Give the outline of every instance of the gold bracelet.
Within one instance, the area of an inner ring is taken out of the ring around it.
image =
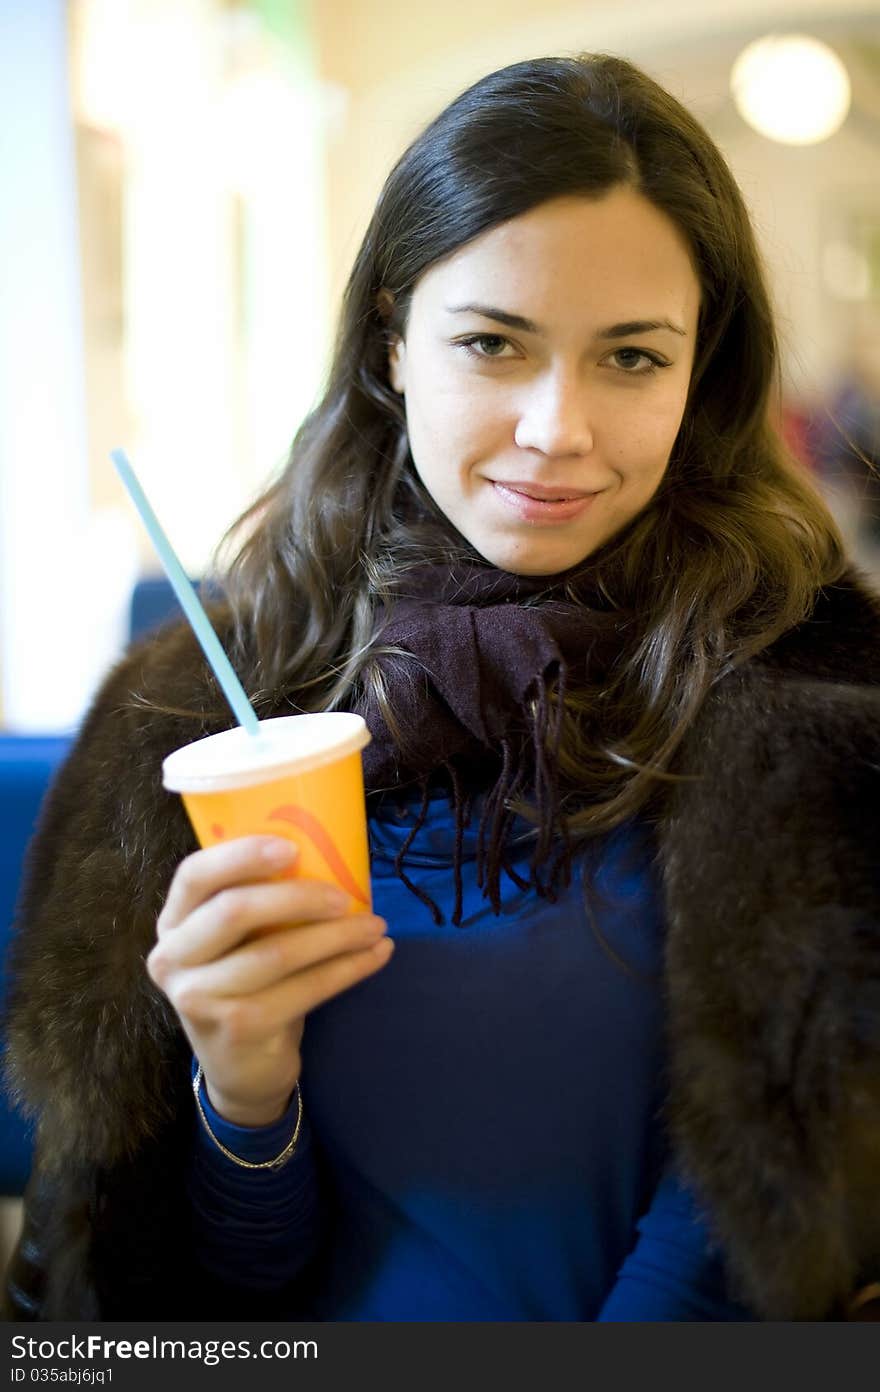
[[[229,1159],[239,1166],[250,1169],[277,1169],[283,1166],[293,1155],[299,1138],[303,1114],[301,1091],[298,1081],[296,1087],[298,1111],[295,1128],[292,1138],[282,1152],[272,1160],[263,1162],[249,1162],[235,1155],[222,1144],[212,1131],[201,1103],[199,1092],[203,1074],[201,1064],[199,1063],[193,1086],[194,1097],[201,1121],[207,1133],[219,1150]]]

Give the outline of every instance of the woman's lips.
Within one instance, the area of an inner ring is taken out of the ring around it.
[[[573,519],[585,511],[598,495],[596,493],[555,501],[538,499],[508,485],[493,481],[493,488],[500,501],[522,519],[534,522],[560,523]]]

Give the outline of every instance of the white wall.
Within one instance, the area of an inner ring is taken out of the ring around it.
[[[1,0],[0,7],[0,452],[0,701],[4,724],[15,729],[61,729],[76,723],[95,676],[117,644],[123,617],[114,591],[94,567],[98,539],[107,562],[126,567],[124,539],[112,519],[89,513],[78,243],[73,144],[66,75],[65,0]]]

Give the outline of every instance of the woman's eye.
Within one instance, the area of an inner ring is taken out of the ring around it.
[[[503,336],[492,334],[483,334],[481,335],[474,335],[458,342],[457,346],[462,348],[472,357],[483,359],[499,357],[502,349],[508,346],[508,342]]]
[[[638,376],[653,374],[657,369],[672,365],[648,351],[630,347],[617,350],[609,356],[613,359],[618,359],[616,366],[621,375]],[[512,346],[504,336],[493,334],[479,334],[457,341],[455,346],[463,349],[472,358],[483,361],[502,359],[504,349]]]
[[[644,351],[633,348],[623,348],[614,352],[613,357],[626,359],[620,366],[624,374],[634,376],[651,374],[659,368],[670,366],[670,364],[655,356]],[[642,360],[642,366],[637,366],[637,360]]]

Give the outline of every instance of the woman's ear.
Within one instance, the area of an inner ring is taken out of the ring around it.
[[[396,337],[389,346],[388,356],[390,381],[393,389],[400,394],[405,394],[405,357],[406,351],[405,344],[400,337]]]
[[[403,395],[405,388],[403,367],[405,359],[405,345],[399,335],[389,335],[388,360],[390,381],[393,389]],[[390,324],[394,308],[394,296],[387,288],[381,287],[376,296],[376,308],[382,320],[386,325]]]

